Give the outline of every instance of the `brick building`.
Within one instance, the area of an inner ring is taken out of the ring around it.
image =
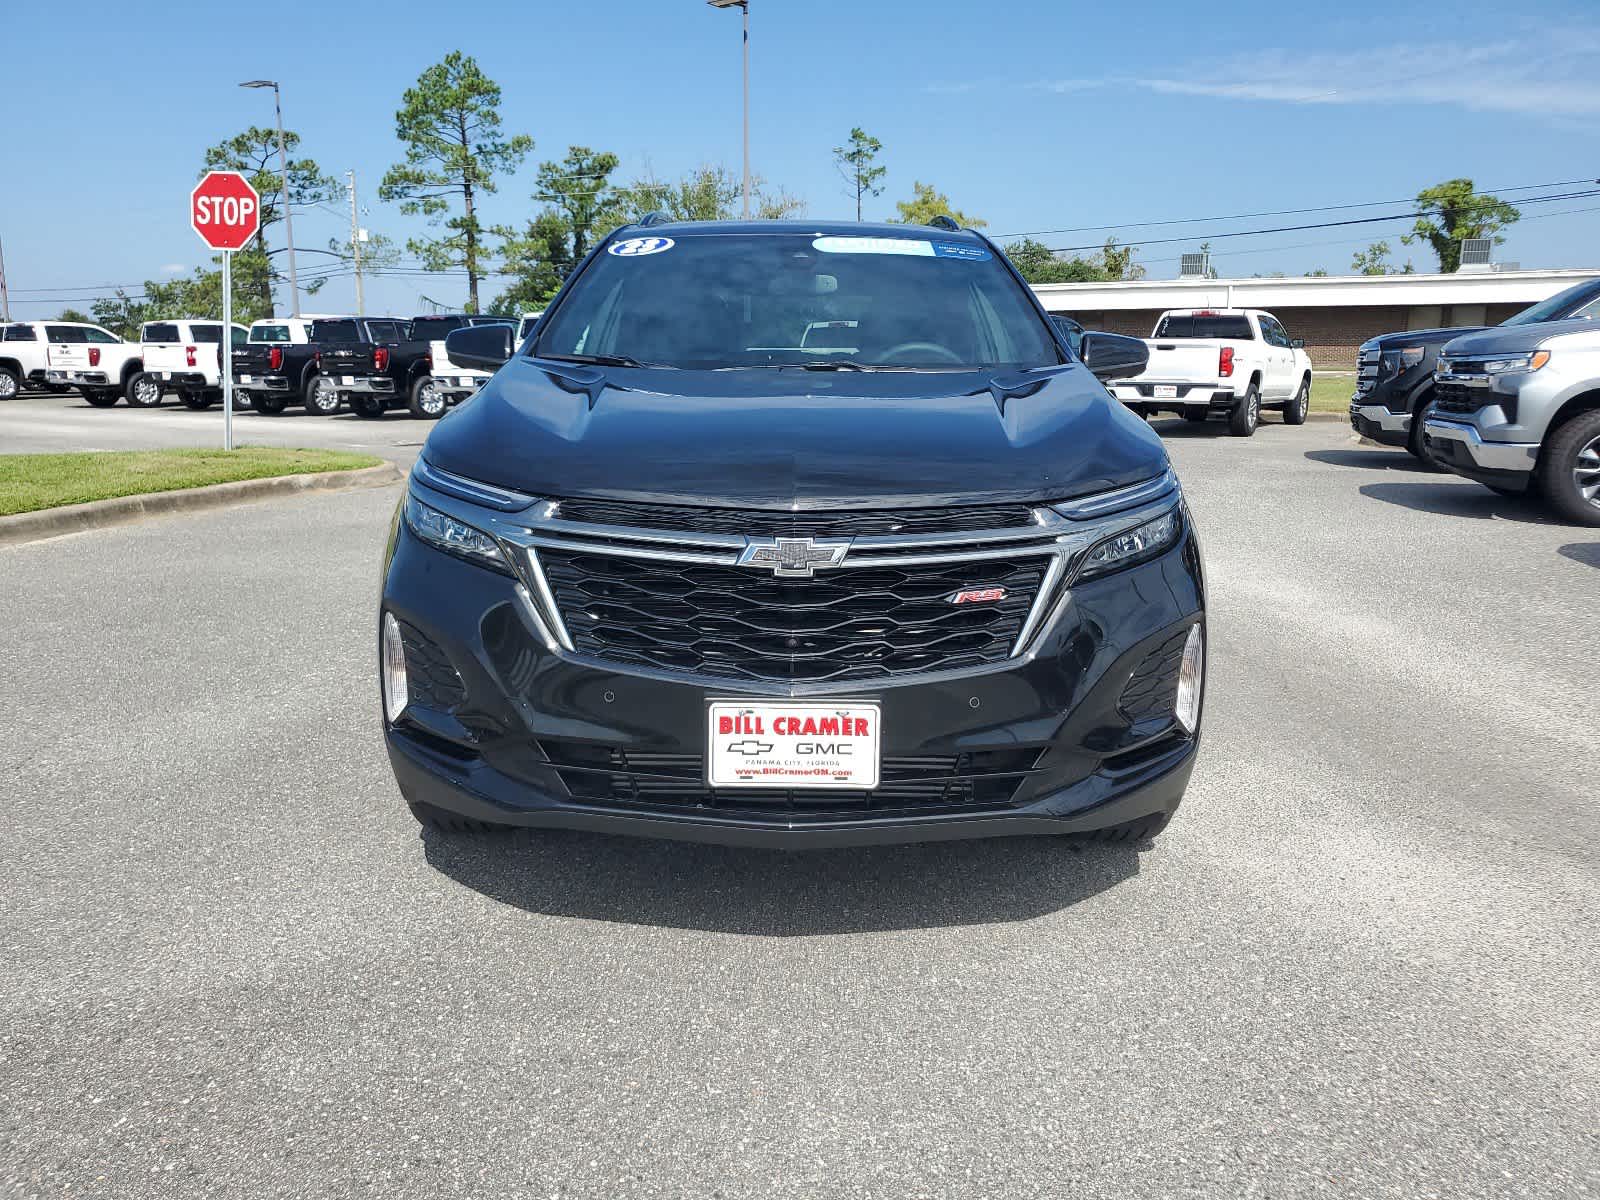
[[[1407,329],[1495,324],[1527,306],[1600,273],[1594,269],[1467,271],[1455,274],[1276,278],[1144,280],[1126,282],[1046,284],[1035,288],[1047,310],[1072,316],[1087,328],[1148,337],[1161,311],[1180,308],[1249,307],[1272,311],[1295,338],[1303,338],[1316,368],[1353,370],[1358,345],[1374,335]]]

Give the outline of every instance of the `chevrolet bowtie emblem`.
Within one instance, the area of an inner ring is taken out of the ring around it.
[[[773,744],[764,742],[754,739],[746,739],[742,741],[729,743],[726,748],[729,752],[747,755],[757,755],[769,753],[774,749]]]
[[[738,565],[771,568],[775,575],[787,577],[811,577],[817,567],[829,568],[841,565],[850,546],[850,540],[816,541],[809,538],[777,538],[773,539],[750,539],[738,561]]]

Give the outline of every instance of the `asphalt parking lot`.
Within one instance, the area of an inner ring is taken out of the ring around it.
[[[373,629],[380,549],[398,488],[271,502],[0,550],[0,704],[10,728],[0,747],[11,834],[0,845],[0,1164],[16,1196],[1102,1197],[1153,1196],[1565,1197],[1600,1195],[1600,859],[1595,846],[1600,535],[1353,440],[1339,424],[1265,425],[1253,440],[1162,421],[1204,537],[1210,588],[1211,652],[1204,749],[1183,811],[1156,844],[1077,851],[1050,840],[1009,841],[790,855],[563,834],[484,837],[421,835],[396,795],[379,739]],[[221,414],[77,411],[55,398],[0,408],[2,449],[60,449],[92,421],[108,441],[205,437]],[[370,446],[405,462],[428,427],[395,414],[387,420],[243,417],[241,440]]]

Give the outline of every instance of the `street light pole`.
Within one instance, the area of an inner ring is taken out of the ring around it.
[[[750,128],[749,79],[749,0],[706,0],[714,8],[726,8],[737,7],[742,9],[743,23],[743,148],[742,199],[743,217],[748,220],[751,214]]]
[[[274,92],[277,137],[280,163],[281,193],[285,231],[292,316],[300,317],[300,309],[290,207],[285,140],[281,109],[281,93],[277,81],[255,80],[242,83],[240,87],[253,88],[271,87]]]

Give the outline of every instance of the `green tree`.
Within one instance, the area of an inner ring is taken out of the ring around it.
[[[1436,253],[1441,273],[1452,273],[1459,269],[1461,242],[1466,239],[1489,238],[1496,244],[1504,243],[1498,232],[1520,219],[1520,210],[1493,195],[1476,193],[1472,179],[1458,178],[1437,184],[1420,192],[1417,197],[1418,208],[1423,214],[1416,221],[1411,232],[1400,239],[1408,245],[1425,240]]]
[[[598,239],[626,220],[627,194],[610,181],[620,161],[614,154],[571,145],[564,160],[543,162],[538,169],[534,199],[544,204],[521,233],[505,234],[500,248],[506,270],[515,280],[490,306],[496,315],[514,315],[542,308]]]
[[[1326,268],[1319,267],[1306,272],[1304,277],[1327,277],[1329,273]]]
[[[876,158],[882,148],[880,140],[867,134],[859,127],[854,127],[850,132],[848,144],[833,149],[835,164],[846,184],[846,194],[854,199],[857,220],[862,221],[862,205],[864,196],[878,197],[883,191],[880,181],[886,173],[886,168],[876,165]]]
[[[1104,279],[1115,281],[1143,279],[1146,274],[1146,268],[1134,261],[1136,250],[1132,245],[1119,247],[1114,236],[1108,238],[1099,256]]]
[[[688,221],[730,220],[738,214],[742,197],[742,184],[740,178],[721,166],[702,166],[671,182],[663,183],[649,177],[637,179],[619,192],[618,224],[638,220],[650,212],[661,211],[673,220]],[[771,190],[765,181],[757,177],[752,179],[752,195],[755,217],[759,219],[778,219],[800,215],[804,209],[804,203],[781,189]]]
[[[1004,247],[1006,254],[1026,281],[1032,284],[1100,281],[1106,278],[1103,266],[1094,260],[1075,257],[1063,259],[1058,257],[1040,242],[1026,238]]]
[[[480,223],[477,208],[481,194],[497,191],[496,176],[515,170],[534,144],[528,135],[502,136],[500,112],[501,90],[470,57],[455,51],[422,72],[415,87],[406,90],[396,117],[396,135],[405,147],[405,161],[390,168],[379,186],[380,199],[399,202],[407,215],[423,214],[446,231],[443,237],[409,240],[408,247],[433,271],[464,269],[468,279],[468,311],[479,311],[479,283],[486,273],[484,243],[486,234],[497,233]],[[460,214],[447,216],[458,197],[463,208]]]
[[[1352,269],[1355,274],[1367,276],[1380,276],[1392,273],[1388,258],[1391,252],[1391,246],[1388,241],[1380,240],[1355,253],[1352,258]]]
[[[220,320],[222,315],[222,281],[220,267],[198,267],[190,276],[166,280],[146,280],[137,294],[118,287],[112,296],[96,300],[91,307],[93,321],[131,340],[138,337],[140,325],[148,321],[163,319],[196,318]],[[233,320],[243,324],[274,315],[271,296],[262,297],[253,280],[244,277],[236,269],[233,276]]]
[[[899,216],[895,219],[901,223],[923,225],[929,224],[933,218],[942,215],[950,216],[958,225],[967,228],[979,228],[986,225],[985,221],[962,213],[952,206],[947,196],[936,191],[933,185],[915,181],[913,185],[913,198],[909,201],[895,202]]]
[[[55,319],[62,322],[81,323],[91,323],[91,317],[81,311],[74,308],[69,307],[63,309]]]
[[[283,175],[278,171],[278,146],[276,130],[253,126],[205,151],[202,171],[229,170],[244,174],[261,197],[260,228],[257,238],[235,255],[233,266],[236,289],[256,294],[262,317],[273,315],[273,287],[286,279],[278,264],[282,249],[269,249],[269,236],[283,219],[282,204]],[[339,195],[338,181],[323,172],[313,158],[295,155],[301,140],[297,132],[285,131],[289,200],[294,207],[330,202]],[[314,277],[301,282],[301,290],[313,295],[325,281]]]

